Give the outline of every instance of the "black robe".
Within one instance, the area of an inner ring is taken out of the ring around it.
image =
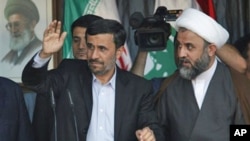
[[[238,103],[233,85],[229,71],[226,66],[218,62],[217,67],[208,87],[201,109],[198,107],[194,93],[194,91],[191,80],[184,79],[178,75],[169,85],[160,98],[160,102],[157,109],[160,117],[161,124],[163,125],[168,141],[229,141],[229,130],[230,124],[240,124],[244,123],[243,117]]]

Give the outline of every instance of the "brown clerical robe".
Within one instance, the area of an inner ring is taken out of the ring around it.
[[[250,80],[243,74],[241,74],[236,71],[232,69],[230,70],[234,85],[236,91],[237,97],[240,103],[245,120],[247,124],[250,124]]]

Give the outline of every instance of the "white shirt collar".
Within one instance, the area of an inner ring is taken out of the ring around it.
[[[115,84],[116,80],[115,77],[116,79],[117,70],[115,66],[115,71],[112,77],[111,78],[105,85],[110,84],[113,89],[115,89]],[[100,82],[94,74],[92,74],[93,76],[93,81],[91,82],[96,82],[100,83]]]
[[[203,101],[205,97],[207,90],[208,87],[213,76],[216,69],[217,63],[217,61],[216,58],[214,62],[210,68],[199,75],[194,79],[192,80],[193,90],[194,88],[194,93],[199,109],[201,109]]]

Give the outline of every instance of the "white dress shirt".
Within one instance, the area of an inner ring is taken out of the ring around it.
[[[199,109],[201,109],[204,98],[205,98],[206,92],[212,77],[216,69],[217,64],[217,60],[216,58],[213,64],[210,68],[199,75],[194,79],[192,81],[193,88],[194,90],[195,96]]]
[[[34,59],[34,63],[33,61],[32,67],[36,68],[40,68],[46,64],[51,58],[51,57],[46,58],[44,59],[39,56],[40,51],[35,55]]]
[[[92,89],[93,93],[93,104],[91,121],[87,135],[87,141],[114,141],[114,122],[115,102],[115,89],[116,79],[115,81],[116,75],[116,70],[113,76],[109,82],[105,84],[101,84],[99,80],[93,75],[93,85]]]

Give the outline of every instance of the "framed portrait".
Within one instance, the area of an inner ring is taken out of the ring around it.
[[[0,19],[0,76],[6,77],[18,83],[22,83],[21,78],[22,72],[25,66],[28,62],[42,47],[42,43],[43,33],[47,26],[52,20],[53,15],[52,6],[52,0],[2,0],[0,7],[1,10]],[[53,68],[54,63],[52,58],[50,65],[50,68]]]

